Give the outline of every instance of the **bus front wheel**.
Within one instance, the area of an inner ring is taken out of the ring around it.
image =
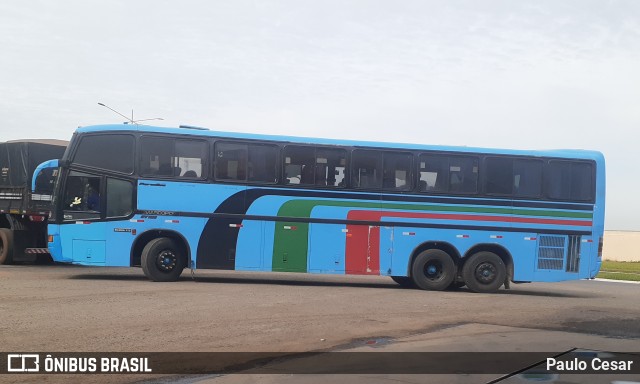
[[[495,253],[483,251],[472,255],[464,264],[462,272],[465,283],[470,290],[480,293],[489,293],[496,292],[505,281],[506,275],[506,268],[503,260]]]
[[[412,269],[412,279],[414,284],[419,288],[425,290],[434,290],[441,291],[446,289],[453,281],[456,275],[456,266],[452,258],[444,251],[437,249],[430,249],[419,253],[413,262]]]
[[[164,237],[154,239],[145,245],[141,257],[141,265],[144,273],[150,280],[164,282],[177,280],[185,267],[185,258],[175,241],[169,238]]]
[[[11,264],[13,260],[13,233],[10,229],[4,228],[0,228],[0,265],[5,264]]]

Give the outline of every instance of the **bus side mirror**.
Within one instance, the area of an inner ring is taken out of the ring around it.
[[[49,160],[42,163],[37,166],[32,177],[31,184],[32,182],[31,189],[31,193],[36,193],[38,184],[37,182],[42,180],[40,177],[42,172],[48,169],[55,169],[59,167],[59,160],[55,159],[56,160]]]

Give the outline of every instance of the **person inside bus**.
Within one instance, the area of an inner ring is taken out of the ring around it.
[[[88,182],[87,205],[87,210],[96,211],[100,211],[100,202],[99,183],[99,179],[90,179]]]

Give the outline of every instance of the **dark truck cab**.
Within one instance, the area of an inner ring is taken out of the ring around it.
[[[17,261],[33,262],[42,254],[46,255],[47,237],[47,223],[50,213],[52,201],[54,183],[58,172],[57,167],[40,167],[39,172],[33,181],[34,173],[40,164],[48,160],[61,158],[66,148],[68,142],[60,140],[41,140],[34,139],[11,141],[0,143],[0,264],[7,264]],[[35,252],[28,252],[31,248]]]

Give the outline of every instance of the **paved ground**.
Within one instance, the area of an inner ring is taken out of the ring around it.
[[[427,292],[400,288],[388,278],[370,277],[319,276],[296,274],[197,271],[195,283],[188,273],[177,283],[153,283],[146,280],[139,269],[93,268],[54,265],[50,266],[0,266],[0,346],[2,351],[116,352],[121,351],[276,351],[291,352],[359,348],[365,340],[385,339],[392,350],[512,351],[575,347],[636,352],[640,349],[640,285],[593,281],[517,285],[496,294],[475,294],[463,289],[455,292]],[[35,382],[126,382],[158,379],[139,376],[0,376],[0,381]],[[252,382],[256,380],[272,382],[323,382],[328,378],[308,376],[291,378],[272,376],[235,375],[223,377],[163,378],[177,381]],[[424,377],[409,379],[404,377],[393,381],[424,382]],[[478,382],[481,377],[453,382]],[[349,376],[349,381],[358,381],[357,377]]]

